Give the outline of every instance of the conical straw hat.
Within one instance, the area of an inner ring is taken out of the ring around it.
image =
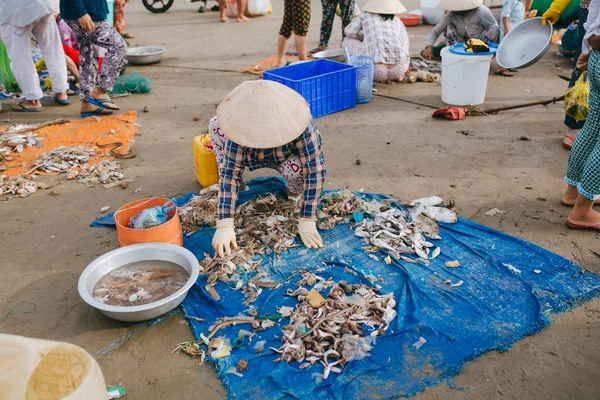
[[[301,95],[286,86],[272,81],[258,80],[244,82],[231,91],[217,109],[218,124],[225,136],[230,140],[239,145],[252,148],[271,148],[281,146],[292,141],[301,135],[307,127],[312,119],[309,105]]]
[[[483,5],[483,0],[441,0],[437,7],[444,10],[449,11],[463,11],[475,9]]]
[[[363,8],[362,6],[362,11],[379,14],[399,14],[403,13],[407,11],[406,7],[398,0],[370,0]]]

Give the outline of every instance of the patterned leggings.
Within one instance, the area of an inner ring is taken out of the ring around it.
[[[125,18],[124,11],[125,13],[125,6],[126,0],[114,0],[114,27],[120,34],[124,34],[126,29]]]
[[[580,194],[586,198],[592,200],[597,200],[600,196],[600,51],[592,51],[588,64],[588,76],[590,84],[588,115],[580,134],[577,136],[570,153],[567,172],[565,179],[566,183],[572,186],[576,186]]]
[[[284,0],[284,12],[283,21],[279,33],[282,36],[289,39],[293,33],[299,36],[306,36],[308,32],[310,23],[311,13],[311,4],[310,0]]]
[[[84,31],[79,24],[77,20],[67,20],[65,21],[74,32],[77,38],[79,44],[80,58],[80,98],[84,103],[90,98],[90,94],[95,87],[105,90],[107,93],[111,91],[120,73],[126,53],[126,44],[119,33],[105,21],[94,22],[95,31],[91,32]],[[94,54],[94,49],[95,45],[106,50],[103,63],[98,74],[97,60]]]
[[[355,0],[321,0],[323,13],[320,32],[320,40],[319,47],[327,47],[331,34],[338,3],[340,6],[342,21],[342,33],[344,36],[344,30],[350,23],[354,15]]]
[[[377,82],[382,82],[386,83],[392,81],[403,79],[408,68],[409,67],[399,64],[390,69],[386,68],[381,63],[375,63],[373,70],[373,80]],[[342,43],[342,46],[348,49],[349,55],[352,56],[359,53],[362,47],[362,42],[356,39],[345,38]]]
[[[277,170],[288,183],[288,193],[294,195],[300,195],[304,189],[304,178],[302,166],[299,156],[296,155],[291,157],[278,166]],[[220,176],[220,169],[224,162],[225,137],[218,125],[217,117],[215,116],[209,122],[208,130],[215,154]]]

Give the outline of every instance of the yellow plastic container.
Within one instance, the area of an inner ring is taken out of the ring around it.
[[[193,139],[192,144],[194,159],[196,177],[201,186],[205,188],[217,183],[219,178],[217,164],[215,155],[212,149],[212,144],[208,134],[203,134],[205,135],[198,136]]]

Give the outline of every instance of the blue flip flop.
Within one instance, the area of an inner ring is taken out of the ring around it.
[[[81,112],[80,115],[82,117],[101,116],[106,116],[111,115],[114,113],[113,112],[107,109],[102,107],[98,107],[98,108],[91,112]],[[110,111],[109,113],[103,112],[105,111]]]
[[[108,110],[114,111],[118,111],[121,109],[115,109],[107,107],[105,107],[104,103],[109,103],[115,105],[113,101],[112,100],[102,99],[95,99],[90,97],[87,101],[88,103]]]
[[[39,112],[43,111],[43,108],[42,107],[36,108],[25,108],[23,105],[24,101],[19,103],[18,104],[13,106],[12,109],[15,112]],[[18,106],[20,108],[15,108]]]
[[[54,95],[53,100],[60,105],[65,106],[71,104],[71,102],[70,98],[66,97],[68,98],[66,100],[62,100],[57,97],[57,95]]]

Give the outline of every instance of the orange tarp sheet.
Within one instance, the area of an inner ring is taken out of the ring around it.
[[[41,147],[24,148],[22,153],[11,153],[14,161],[5,161],[3,165],[8,167],[2,174],[13,176],[29,171],[33,162],[43,154],[61,146],[69,148],[79,146],[96,150],[100,154],[108,153],[112,148],[99,148],[95,146],[117,142],[121,142],[122,146],[114,151],[118,154],[127,154],[132,140],[137,130],[136,123],[136,112],[129,112],[121,115],[99,117],[90,117],[62,124],[49,126],[32,131],[43,138]],[[112,159],[112,157],[95,156],[91,158],[89,164],[93,165],[104,159]]]
[[[253,74],[262,76],[262,73],[266,70],[276,68],[277,62],[277,54],[267,58],[244,69],[238,72],[245,72]],[[286,61],[299,61],[298,56],[291,56],[285,55]],[[255,69],[255,66],[259,66],[258,70]]]

